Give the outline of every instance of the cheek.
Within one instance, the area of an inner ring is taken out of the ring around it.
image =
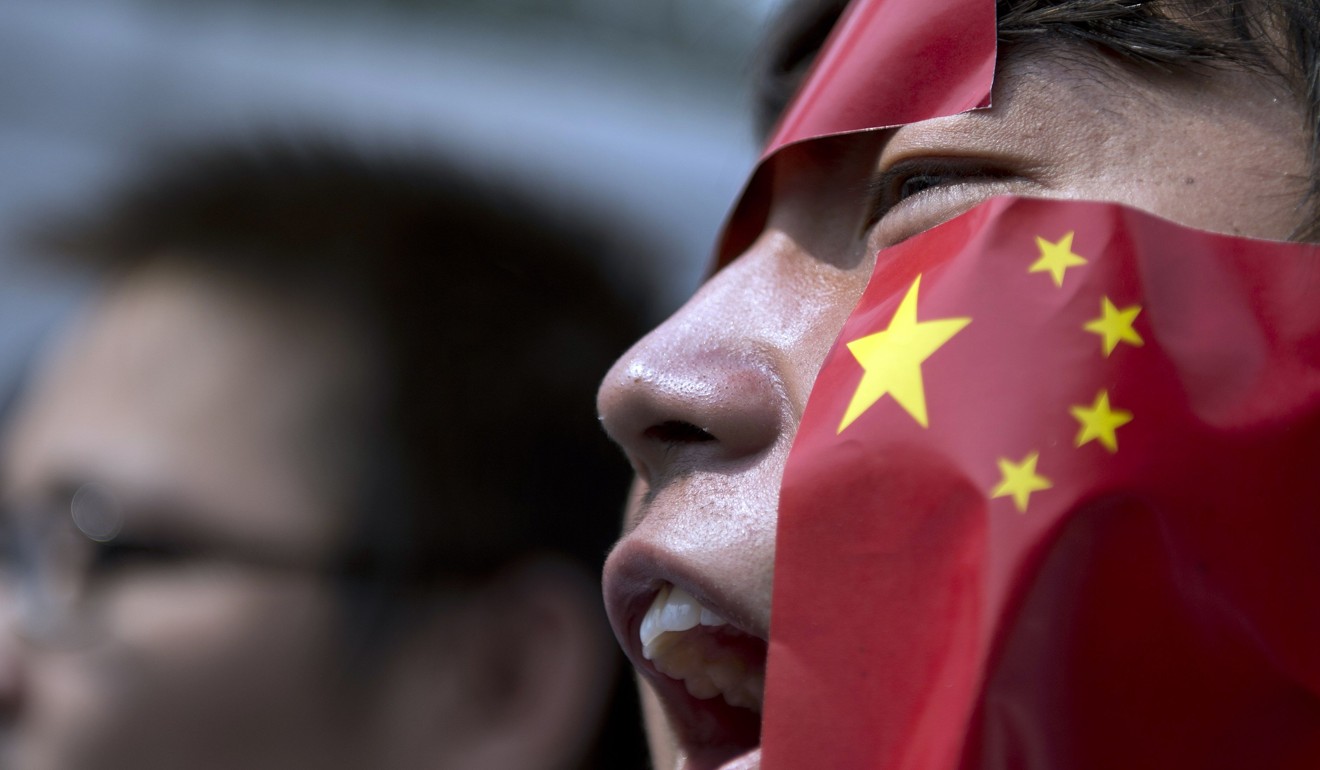
[[[1159,197],[1151,206],[1168,211],[1169,218],[1203,229],[1247,237],[1284,240],[1294,237],[1304,223],[1303,206],[1304,193],[1293,174],[1280,173],[1281,168],[1301,168],[1300,164],[1287,165],[1262,159],[1260,165],[1209,170],[1201,164],[1187,162],[1179,175],[1155,190]]]
[[[1193,162],[1178,163],[1176,159],[1158,170],[1128,179],[1109,179],[1107,185],[1097,193],[1082,196],[1112,200],[1138,208],[1190,227],[1238,236],[1282,240],[1290,238],[1303,222],[1299,205],[1301,193],[1286,183],[1265,184],[1249,175],[1226,174],[1223,169],[1210,169]]]
[[[295,574],[271,574],[239,567],[216,566],[212,571],[204,569],[133,580],[109,597],[105,607],[108,634],[113,643],[166,664],[185,668],[207,659],[217,663],[230,659],[239,664],[247,657],[265,657],[298,651],[307,653],[309,643],[325,635],[332,613],[333,600],[328,589],[314,576]]]
[[[1305,221],[1302,203],[1305,198],[1308,166],[1305,145],[1301,135],[1265,118],[1255,122],[1238,115],[1210,115],[1184,110],[1172,110],[1160,116],[1133,115],[1122,135],[1095,146],[1069,177],[1069,196],[1110,200],[1137,207],[1187,226],[1240,236],[1274,239],[1290,238]]]
[[[781,288],[773,294],[768,308],[765,338],[773,345],[783,361],[779,369],[792,415],[794,433],[821,366],[869,281],[875,266],[875,252],[858,237],[848,243],[853,255],[850,265],[842,266],[814,257],[800,257],[775,263],[766,282]]]
[[[128,701],[155,720],[176,721],[212,714],[218,719],[227,712],[270,712],[286,708],[291,698],[316,692],[318,680],[325,679],[335,637],[333,599],[308,576],[244,575],[220,569],[215,571],[130,583],[108,599],[105,607],[106,635],[104,651],[88,660],[98,666],[94,680],[106,684],[107,699]],[[130,703],[121,703],[124,710],[131,712]]]
[[[869,282],[875,267],[875,254],[870,253],[856,268],[840,274],[815,294],[798,310],[809,322],[790,354],[795,360],[795,370],[803,375],[800,394],[794,394],[795,418],[799,420],[812,387],[827,356],[836,343],[845,323],[848,319]]]
[[[231,740],[225,736],[260,734],[261,725],[284,723],[324,707],[335,649],[335,607],[332,597],[306,577],[263,578],[218,569],[129,581],[107,593],[97,607],[101,631],[98,641],[78,650],[34,653],[28,673],[32,700],[24,717],[24,750],[36,756],[64,757],[57,766],[100,766],[97,757],[113,755],[126,762],[143,761],[174,751],[191,751]]]

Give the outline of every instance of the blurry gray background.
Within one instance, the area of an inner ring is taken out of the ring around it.
[[[0,0],[0,239],[38,212],[79,205],[159,148],[188,138],[271,132],[292,136],[311,131],[369,146],[406,146],[458,155],[637,232],[637,263],[623,266],[657,287],[660,311],[672,308],[694,288],[722,218],[755,158],[747,80],[749,55],[780,0]],[[0,251],[0,409],[26,355],[77,298],[77,288],[55,284],[14,265],[16,254]]]

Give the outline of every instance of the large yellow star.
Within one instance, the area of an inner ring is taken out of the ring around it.
[[[1039,452],[1031,452],[1018,464],[1003,458],[997,460],[1002,479],[1001,483],[992,491],[992,498],[1011,496],[1019,512],[1025,514],[1031,493],[1051,488],[1052,484],[1048,479],[1036,473],[1036,468]]]
[[[1092,407],[1074,406],[1069,410],[1081,426],[1076,438],[1076,446],[1080,447],[1093,440],[1097,440],[1111,453],[1115,453],[1117,449],[1116,430],[1132,421],[1133,417],[1132,413],[1124,410],[1111,408],[1107,391],[1101,389]]]
[[[917,305],[920,280],[919,274],[902,300],[887,329],[847,343],[848,348],[865,371],[838,428],[839,434],[887,393],[922,426],[926,427],[928,423],[921,364],[952,337],[971,322],[971,318],[952,318],[921,322],[917,322]]]
[[[1065,273],[1068,268],[1086,264],[1087,260],[1071,251],[1075,232],[1071,230],[1057,242],[1051,242],[1044,238],[1037,236],[1035,240],[1040,253],[1039,259],[1030,266],[1028,273],[1043,272],[1050,272],[1056,287],[1061,287]]]
[[[1084,329],[1103,337],[1104,356],[1108,357],[1121,341],[1140,348],[1145,342],[1132,326],[1141,309],[1140,305],[1133,305],[1119,310],[1106,295],[1102,299],[1101,316],[1085,324]]]

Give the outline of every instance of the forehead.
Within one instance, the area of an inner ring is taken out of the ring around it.
[[[326,414],[364,394],[358,376],[363,349],[352,327],[308,302],[289,302],[185,268],[157,265],[142,269],[106,291],[62,342],[20,405],[4,451],[4,476],[11,495],[37,497],[73,480],[102,482],[128,503],[170,501],[166,509],[197,518],[202,525],[257,527],[256,534],[294,542],[327,535],[330,511],[338,506],[345,490],[330,480],[342,477],[348,460],[333,450],[347,441],[326,439],[353,421],[352,409]]]
[[[1250,140],[1258,135],[1303,142],[1302,106],[1282,77],[1236,65],[1169,71],[1134,67],[1080,41],[1059,41],[1053,45],[1029,44],[1006,46],[999,51],[991,106],[925,118],[897,125],[812,138],[777,150],[765,165],[773,167],[774,202],[779,203],[804,184],[835,185],[858,174],[857,164],[866,164],[863,174],[873,173],[882,153],[902,144],[905,154],[923,152],[953,156],[1009,153],[1018,164],[1029,165],[1041,159],[1078,170],[1076,183],[1084,182],[1087,174],[1137,170],[1158,165],[1165,145],[1195,145],[1206,166],[1233,166],[1256,158]],[[1206,126],[1240,127],[1244,133],[1205,131]],[[1111,152],[1116,145],[1124,145],[1128,155]]]

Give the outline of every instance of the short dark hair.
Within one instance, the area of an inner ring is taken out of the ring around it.
[[[1093,46],[1135,67],[1175,72],[1227,64],[1277,73],[1298,98],[1311,144],[1311,167],[1307,201],[1313,210],[1307,224],[1293,236],[1301,240],[1320,239],[1320,118],[1320,3],[1308,0],[996,0],[1000,51],[1031,44],[1073,41]],[[756,125],[763,136],[768,134],[808,71],[825,40],[847,6],[847,0],[797,0],[788,5],[770,32],[755,65]]]

